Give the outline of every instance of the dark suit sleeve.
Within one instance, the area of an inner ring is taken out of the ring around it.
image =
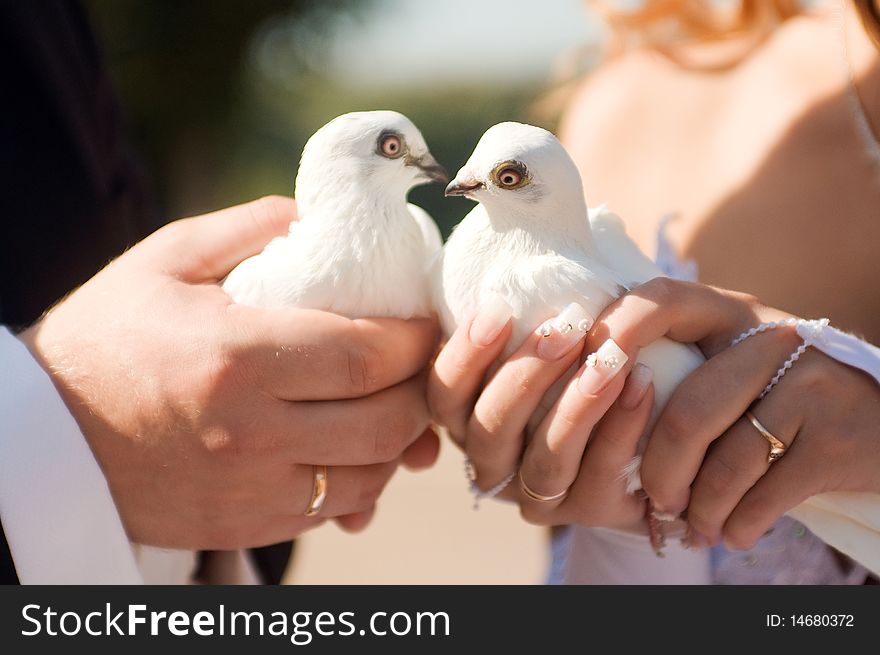
[[[14,585],[19,583],[15,568],[2,525],[0,521],[0,584],[7,585]]]
[[[4,87],[3,119],[0,123],[0,163],[3,210],[0,214],[0,322],[17,327],[29,324],[53,303],[92,276],[111,259],[151,231],[156,222],[137,160],[123,136],[121,114],[106,70],[81,5],[68,0],[42,0],[38,2],[0,2],[0,66]]]

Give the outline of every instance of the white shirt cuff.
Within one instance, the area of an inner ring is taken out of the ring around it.
[[[0,327],[0,504],[0,517],[21,584],[141,584],[142,580],[130,545],[105,479],[86,441],[47,373],[41,368],[24,345],[5,328]]]

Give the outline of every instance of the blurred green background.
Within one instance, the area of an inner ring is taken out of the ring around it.
[[[333,117],[351,110],[392,109],[405,113],[419,126],[436,157],[453,173],[463,164],[484,129],[502,120],[520,120],[554,127],[551,115],[533,112],[536,100],[556,83],[559,61],[587,62],[579,48],[596,44],[599,31],[579,0],[548,0],[537,15],[533,1],[489,2],[406,0],[194,0],[174,2],[139,0],[89,0],[86,4],[107,57],[129,127],[132,144],[140,152],[164,220],[205,212],[271,193],[291,195],[301,148],[310,135]],[[415,189],[410,198],[432,214],[446,235],[472,204],[460,198],[444,199],[439,184]]]

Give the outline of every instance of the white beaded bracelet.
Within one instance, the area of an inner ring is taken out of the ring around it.
[[[483,491],[476,485],[476,470],[470,458],[466,458],[464,463],[465,473],[469,481],[470,490],[474,497],[473,510],[479,509],[479,501],[485,498],[492,498],[496,496],[508,486],[516,476],[516,472],[512,473],[490,489]]]
[[[744,332],[731,342],[731,346],[735,346],[749,338],[768,330],[783,327],[795,327],[798,334],[804,341],[782,365],[758,397],[759,400],[764,398],[781,379],[792,366],[799,359],[821,334],[823,329],[829,325],[830,321],[826,318],[811,320],[790,318],[778,321],[763,323]]]

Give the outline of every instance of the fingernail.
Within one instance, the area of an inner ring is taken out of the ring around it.
[[[710,541],[706,537],[690,527],[688,527],[686,534],[682,541],[683,545],[688,549],[701,550],[710,546]]]
[[[595,396],[615,377],[628,361],[628,355],[611,339],[607,339],[596,352],[588,356],[585,365],[585,369],[578,379],[577,388],[584,396]]]
[[[537,331],[542,337],[537,346],[537,356],[546,361],[554,361],[562,357],[584,338],[591,327],[593,322],[592,318],[579,303],[570,303],[554,318],[547,321],[539,327]]]
[[[469,329],[469,338],[474,345],[481,346],[486,346],[494,342],[513,315],[513,308],[497,293],[493,293],[489,299],[481,306]]]
[[[630,373],[627,379],[619,401],[622,408],[626,410],[633,410],[638,407],[644,397],[653,378],[653,369],[641,363],[637,363]]]

